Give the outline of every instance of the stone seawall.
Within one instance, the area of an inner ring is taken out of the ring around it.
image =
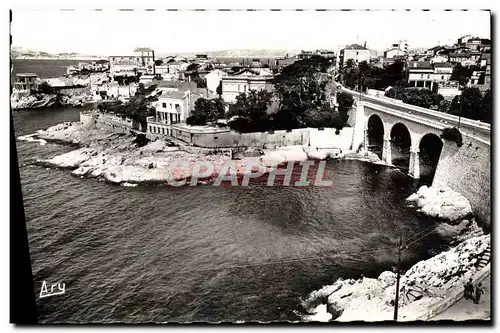
[[[490,226],[491,212],[491,149],[490,144],[471,137],[463,136],[463,145],[459,148],[456,143],[445,140],[432,185],[447,186],[460,193],[470,201],[473,210],[480,222],[486,226]]]
[[[128,134],[135,133],[140,133],[137,129],[133,128],[133,121],[129,118],[124,118],[111,114],[107,114],[96,111],[84,111],[80,113],[80,120],[83,124],[87,124],[91,122],[94,122],[99,125],[108,127],[112,129],[117,132]]]

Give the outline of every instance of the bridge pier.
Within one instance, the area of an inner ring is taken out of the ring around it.
[[[392,164],[391,145],[391,140],[390,136],[384,136],[383,147],[382,156],[382,160],[387,164]]]
[[[419,148],[413,147],[410,150],[410,157],[409,170],[409,174],[412,178],[416,179],[420,178],[419,159]]]

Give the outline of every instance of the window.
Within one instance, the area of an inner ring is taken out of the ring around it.
[[[162,108],[167,108],[167,103],[162,103]]]
[[[360,55],[359,54],[359,52],[356,52],[356,56]]]
[[[170,107],[171,110],[172,108],[172,104],[171,102],[169,107]]]
[[[100,92],[96,91],[96,95],[99,95],[99,93]]]
[[[175,104],[175,108],[177,109],[181,106],[179,104]]]
[[[441,80],[444,80],[444,75],[442,75],[441,78]]]

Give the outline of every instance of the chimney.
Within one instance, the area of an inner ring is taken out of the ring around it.
[[[366,40],[364,43],[364,47],[366,48]]]

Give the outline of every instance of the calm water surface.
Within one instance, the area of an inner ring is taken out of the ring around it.
[[[74,149],[62,145],[18,142],[17,146],[35,285],[39,294],[42,281],[66,283],[66,294],[37,300],[39,317],[42,322],[86,322],[119,321],[131,322],[271,320],[299,320],[293,310],[300,310],[300,300],[310,292],[341,277],[376,276],[382,271],[389,269],[397,262],[396,249],[400,235],[407,238],[434,223],[405,206],[404,199],[421,185],[397,170],[355,161],[334,161],[327,164],[326,179],[333,179],[333,187],[269,187],[255,184],[249,187],[215,187],[210,185],[178,188],[159,186],[120,187],[95,180],[75,178],[66,170],[48,169],[23,164],[29,159],[37,157],[47,158]],[[50,109],[13,112],[16,135],[28,134],[64,121],[77,121],[79,109]],[[403,257],[405,267],[431,255],[437,246],[436,239],[428,237],[413,246]]]

